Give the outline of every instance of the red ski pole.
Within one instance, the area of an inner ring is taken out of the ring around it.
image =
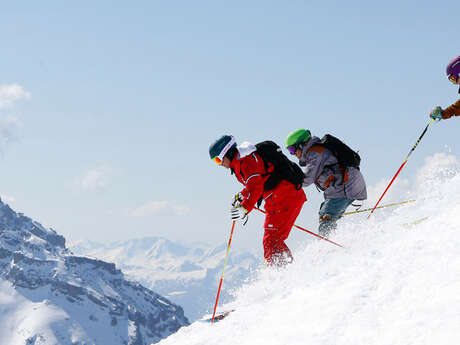
[[[295,224],[293,226],[300,230],[304,231],[310,234],[328,242],[340,247],[344,248],[343,246],[326,238],[316,234],[316,233],[311,232],[306,229],[299,226]]]
[[[224,272],[227,264],[229,253],[231,243],[235,225],[236,221],[234,220],[232,224],[231,233],[230,235],[226,253],[226,257],[225,257],[223,269],[221,275],[220,281],[216,298],[213,314],[211,321],[214,324],[214,320],[218,303],[220,295],[220,293],[223,281]]]
[[[418,145],[430,126],[434,121],[434,119],[432,118],[420,136],[415,144],[410,151],[405,160],[400,167],[396,173],[375,205],[372,209],[367,218],[369,219],[388,190],[398,175],[409,159],[412,153]]]
[[[344,248],[343,246],[326,238],[319,235],[299,226],[295,224],[293,226],[312,235],[317,237],[328,242],[340,247]],[[267,212],[259,208],[255,207],[255,209],[265,214]]]

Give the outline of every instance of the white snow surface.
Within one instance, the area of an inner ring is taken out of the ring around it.
[[[85,312],[80,312],[79,317],[71,316],[61,307],[47,299],[34,299],[27,298],[16,290],[9,281],[0,280],[0,325],[0,344],[5,345],[34,344],[38,345],[55,344],[72,344],[76,342],[92,344],[94,340],[86,335],[82,327],[87,327],[91,322],[90,320],[86,321],[87,318]],[[114,336],[110,341],[118,341]],[[35,298],[40,294],[34,293]],[[79,318],[79,322],[75,320]],[[105,339],[109,339],[106,335]],[[101,334],[101,339],[104,339]]]
[[[341,248],[320,240],[309,243],[295,253],[295,262],[284,269],[277,270],[261,269],[253,280],[240,288],[233,302],[220,306],[220,310],[236,310],[225,319],[215,324],[196,322],[161,341],[161,345],[181,344],[194,345],[246,345],[298,344],[321,345],[448,345],[460,343],[460,179],[458,162],[445,154],[428,157],[426,166],[411,183],[415,186],[411,194],[419,200],[411,205],[377,211],[368,221],[366,215],[342,218],[337,233],[329,238],[345,246]],[[412,223],[425,217],[429,218],[417,224]]]

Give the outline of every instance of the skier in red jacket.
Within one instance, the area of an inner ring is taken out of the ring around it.
[[[253,209],[261,197],[265,202],[266,216],[264,226],[264,235],[263,239],[264,257],[268,265],[277,265],[281,266],[293,260],[292,254],[285,242],[297,217],[301,210],[306,198],[303,188],[297,189],[293,183],[282,178],[274,189],[264,190],[264,184],[274,170],[273,164],[264,162],[261,157],[256,151],[255,145],[245,142],[238,146],[233,136],[224,135],[210,146],[209,151],[211,158],[218,164],[228,169],[236,176],[237,180],[246,187],[235,196],[231,211],[232,219],[241,219],[247,221],[247,216]]]

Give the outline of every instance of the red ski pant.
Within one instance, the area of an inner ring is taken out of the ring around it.
[[[302,189],[291,194],[291,198],[285,199],[285,203],[282,204],[282,207],[278,207],[270,211],[268,211],[265,219],[263,243],[264,251],[264,258],[269,265],[282,265],[292,261],[293,259],[292,254],[288,247],[284,242],[288,237],[296,219],[299,214],[306,199],[305,195]]]

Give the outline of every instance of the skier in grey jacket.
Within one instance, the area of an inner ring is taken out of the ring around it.
[[[318,137],[312,136],[309,130],[303,129],[299,129],[290,133],[286,140],[286,147],[291,154],[296,156],[299,160],[299,165],[304,168],[305,179],[304,177],[303,188],[315,183],[316,187],[323,191],[325,200],[321,205],[319,212],[319,234],[326,238],[337,226],[337,221],[343,214],[348,206],[356,200],[365,200],[367,197],[366,185],[363,176],[359,170],[353,167],[347,167],[344,171],[340,165],[336,156],[328,149],[321,145],[315,145],[321,141]]]

